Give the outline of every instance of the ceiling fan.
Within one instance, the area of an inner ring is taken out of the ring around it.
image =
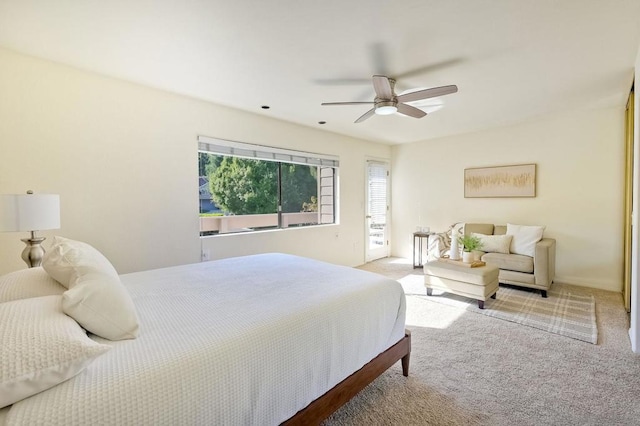
[[[373,104],[374,107],[358,118],[354,123],[361,123],[375,114],[380,115],[389,115],[398,112],[402,114],[416,118],[420,118],[428,114],[425,112],[406,103],[455,93],[458,89],[456,85],[450,85],[415,91],[397,96],[394,91],[395,79],[381,75],[373,75],[373,84],[376,95],[373,102],[332,102],[322,103],[323,106],[330,105],[356,105]]]

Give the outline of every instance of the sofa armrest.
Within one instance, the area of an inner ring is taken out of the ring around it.
[[[534,265],[534,276],[536,285],[539,285],[548,288],[550,287],[555,277],[556,239],[544,238],[535,245]]]

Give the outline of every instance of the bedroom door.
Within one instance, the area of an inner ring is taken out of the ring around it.
[[[389,256],[389,228],[388,224],[389,204],[389,163],[381,161],[367,160],[367,167],[366,213],[365,226],[366,224],[366,250],[365,257],[367,262]]]

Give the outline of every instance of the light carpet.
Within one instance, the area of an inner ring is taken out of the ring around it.
[[[594,345],[552,333],[436,302],[425,296],[422,271],[412,269],[411,260],[391,258],[365,264],[360,268],[385,275],[401,282],[407,294],[416,294],[407,298],[407,326],[412,332],[412,351],[409,377],[402,376],[399,363],[388,370],[326,421],[325,426],[431,425],[532,426],[575,426],[626,425],[638,424],[640,417],[640,356],[631,352],[629,337],[629,319],[620,293],[567,285],[553,284],[552,290],[563,290],[580,295],[595,296],[598,327],[598,344]]]
[[[496,299],[488,299],[485,303],[485,309],[479,309],[476,300],[443,292],[433,291],[433,296],[409,296],[413,297],[423,297],[435,302],[442,303],[477,313],[497,318],[594,344],[597,344],[598,332],[596,323],[595,300],[593,295],[577,295],[565,290],[548,290],[548,297],[544,298],[537,292],[500,286]]]

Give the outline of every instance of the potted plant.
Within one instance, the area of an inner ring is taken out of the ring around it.
[[[473,263],[473,252],[478,250],[482,247],[482,243],[478,237],[469,235],[466,235],[458,237],[458,242],[463,248],[463,262],[468,263]]]

